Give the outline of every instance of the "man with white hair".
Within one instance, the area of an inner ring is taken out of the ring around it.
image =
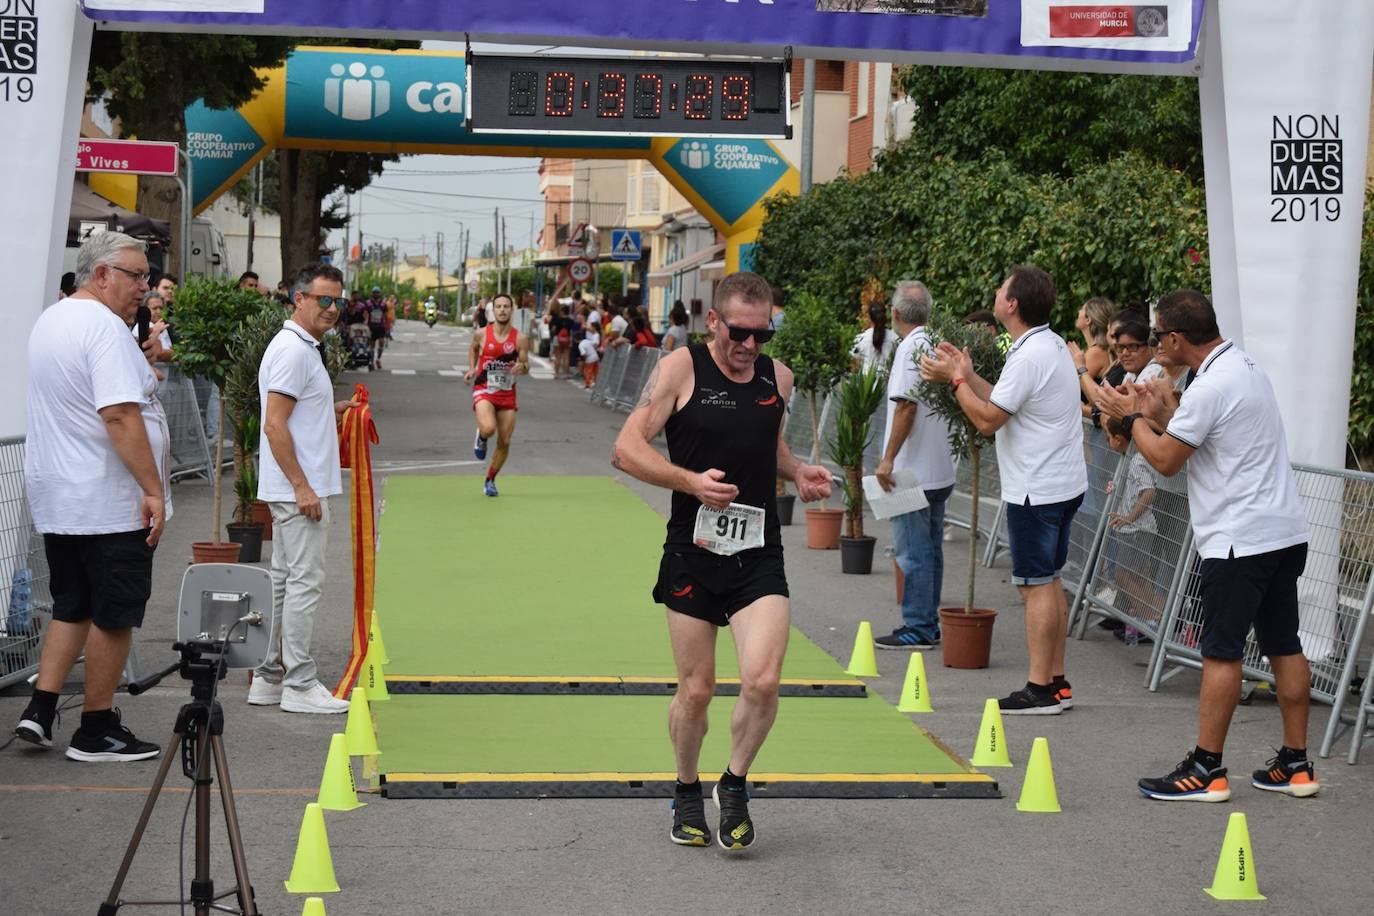
[[[152,556],[171,511],[168,477],[169,441],[166,417],[155,395],[157,379],[129,330],[148,286],[149,270],[143,243],[120,232],[94,234],[77,253],[77,293],[47,308],[35,323],[28,344],[28,434],[25,462],[26,490],[35,527],[43,534],[53,605],[32,698],[15,731],[17,738],[50,749],[59,691],[76,658],[84,652],[85,688],[82,718],[65,754],[69,759],[90,762],[134,761],[158,757],[160,747],[138,739],[121,721],[112,699],[126,661],[133,628],[141,625],[151,590]]]

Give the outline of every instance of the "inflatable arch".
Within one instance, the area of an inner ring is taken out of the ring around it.
[[[773,193],[799,189],[799,174],[776,147],[766,140],[714,138],[561,137],[470,133],[465,126],[466,67],[462,54],[416,50],[377,51],[366,48],[308,48],[295,49],[282,67],[265,73],[266,87],[239,110],[211,110],[199,102],[186,111],[187,147],[193,166],[193,208],[198,214],[276,147],[383,153],[428,153],[585,158],[645,158],[725,236],[727,271],[751,263],[750,252],[764,217],[763,200]]]

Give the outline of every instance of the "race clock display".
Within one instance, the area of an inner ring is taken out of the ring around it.
[[[517,133],[643,136],[711,135],[741,137],[790,138],[788,71],[784,61],[731,61],[694,58],[513,56],[476,54],[468,56],[468,129],[476,133]]]

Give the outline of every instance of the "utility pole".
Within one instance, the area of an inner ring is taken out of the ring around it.
[[[496,275],[497,279],[496,291],[499,291],[499,280],[500,276],[499,269],[500,264],[499,260],[500,242],[500,223],[499,208],[495,208],[494,215],[493,265],[498,269]]]
[[[502,235],[504,243],[503,250],[503,255],[505,263],[506,277],[506,292],[508,296],[512,296],[512,289],[511,266],[507,228],[504,218],[502,221]]]
[[[444,302],[443,275],[443,253],[444,233],[441,231],[437,233],[437,279],[439,294],[438,303],[440,312],[443,310]]]
[[[252,271],[254,262],[255,226],[256,211],[261,204],[262,163],[260,161],[254,170],[254,182],[249,201],[246,268]]]

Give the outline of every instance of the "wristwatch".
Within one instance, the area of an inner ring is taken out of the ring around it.
[[[1142,418],[1142,413],[1136,412],[1126,416],[1122,421],[1124,436],[1128,442],[1132,441],[1132,429],[1134,422]]]
[[[1089,369],[1085,366],[1079,366],[1076,370],[1078,376],[1082,376],[1088,373]]]

